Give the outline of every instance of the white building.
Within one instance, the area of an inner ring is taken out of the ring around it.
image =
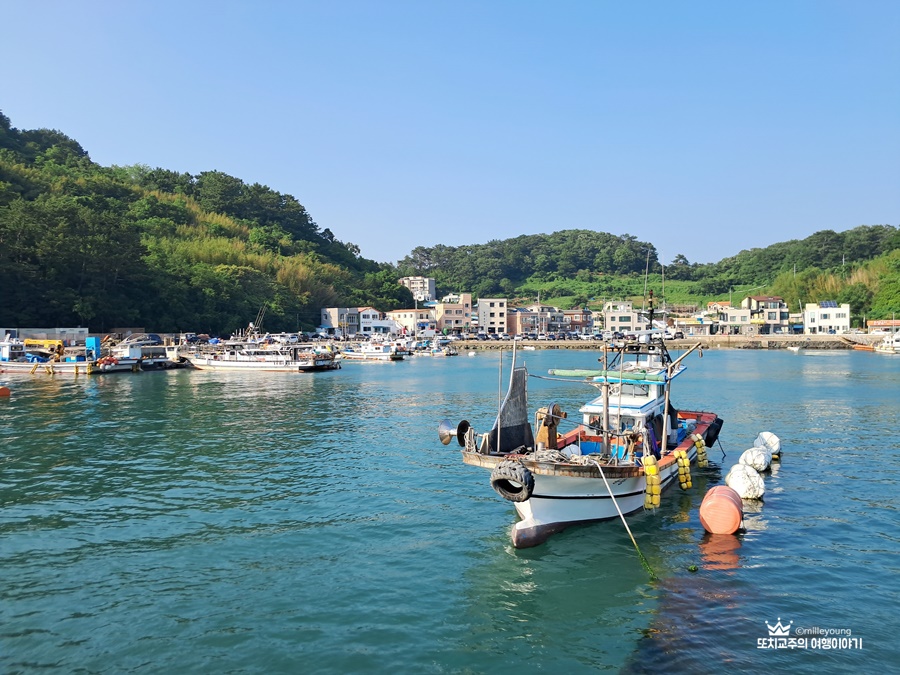
[[[436,292],[435,279],[419,276],[405,277],[400,279],[399,283],[409,289],[415,299],[421,302],[428,302],[436,300]]]
[[[719,308],[718,315],[719,333],[725,335],[751,335],[757,332],[756,324],[752,323],[751,316],[751,310],[748,308],[740,308],[732,307],[726,303]]]
[[[392,310],[385,314],[386,318],[392,321],[394,328],[392,332],[396,334],[403,334],[409,336],[431,337],[435,335],[436,325],[433,310],[428,307],[418,307],[420,308]]]
[[[355,335],[359,330],[359,313],[358,308],[344,307],[332,307],[328,308],[322,308],[320,315],[320,325],[316,328],[317,332],[338,337]]]
[[[507,300],[498,298],[479,298],[477,305],[477,313],[479,332],[488,333],[507,333]]]
[[[824,301],[817,303],[806,303],[803,314],[804,334],[836,333],[838,334],[850,332],[850,305],[846,303],[839,305],[834,301]]]
[[[634,310],[632,301],[611,301],[605,303],[603,310],[604,329],[608,331],[613,331],[625,333],[630,331],[643,330],[645,322],[641,320],[638,312]]]

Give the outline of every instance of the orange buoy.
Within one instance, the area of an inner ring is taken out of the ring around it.
[[[0,397],[8,397],[11,395],[11,391],[8,387],[4,386],[0,386]]]
[[[737,491],[725,485],[720,485],[712,488],[708,491],[701,504],[699,515],[701,523],[705,530],[713,534],[733,534],[741,527],[743,514],[742,509],[743,503]]]

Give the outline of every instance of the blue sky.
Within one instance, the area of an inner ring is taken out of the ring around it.
[[[692,262],[707,262],[823,230],[900,222],[900,2],[875,0],[758,2],[454,1],[41,2],[6,0],[2,9],[0,108],[18,129],[55,128],[74,138],[102,165],[144,164],[190,173],[216,169],[297,197],[321,227],[361,247],[362,256],[384,262],[396,262],[417,246],[463,245],[575,227],[628,235],[653,242],[665,263],[681,252]]]

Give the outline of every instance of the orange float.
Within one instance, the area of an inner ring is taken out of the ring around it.
[[[705,530],[713,534],[733,534],[741,528],[743,515],[743,503],[737,491],[725,485],[720,485],[712,488],[708,491],[701,504],[699,513],[700,521]]]
[[[11,395],[11,391],[8,387],[4,386],[0,386],[0,397],[8,397]]]

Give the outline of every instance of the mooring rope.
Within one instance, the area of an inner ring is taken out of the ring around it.
[[[594,463],[597,467],[606,486],[615,507],[636,550],[642,564],[645,568],[653,581],[657,580],[657,577],[650,566],[648,562],[640,550],[638,545],[632,533],[620,508],[599,462],[594,459]]]

